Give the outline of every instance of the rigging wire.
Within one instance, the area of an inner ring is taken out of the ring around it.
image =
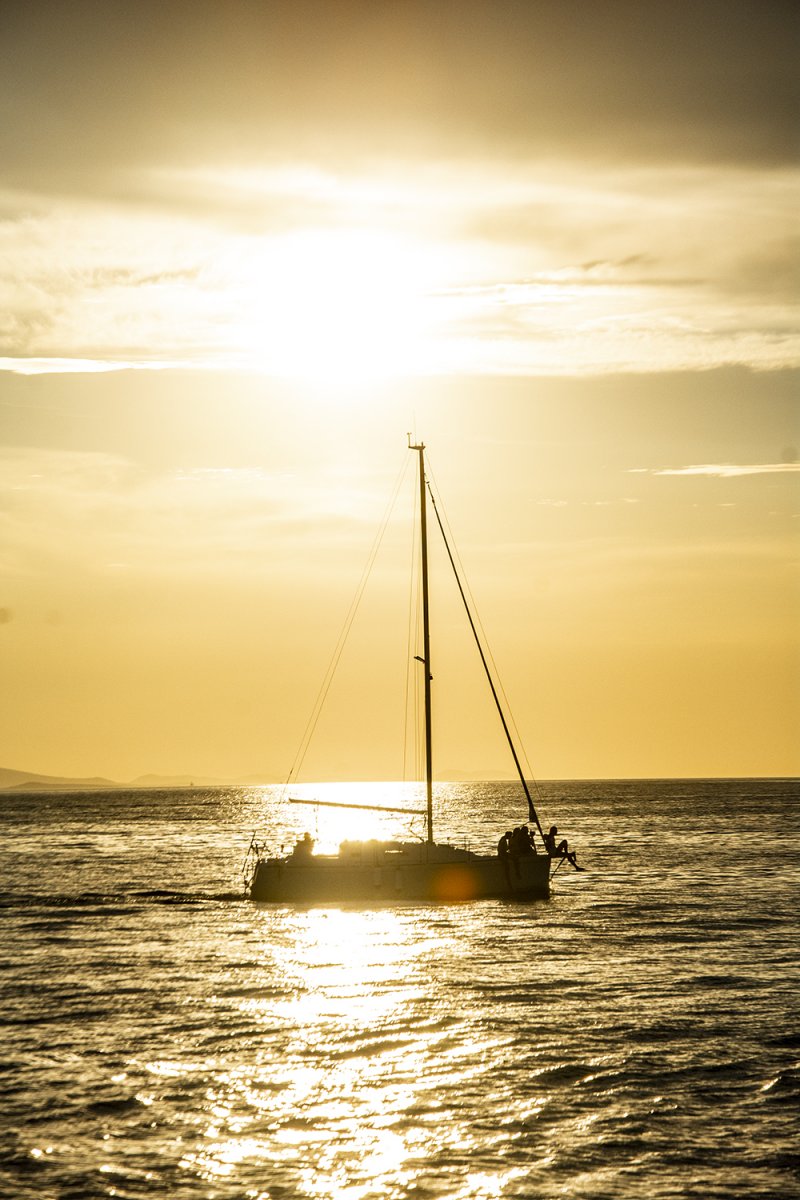
[[[496,689],[502,701],[501,721],[508,721],[514,735],[513,754],[518,746],[525,768],[526,775],[532,785],[538,801],[543,805],[543,797],[538,781],[534,775],[517,725],[512,712],[472,591],[469,585],[463,565],[430,463],[430,454],[428,460],[428,488],[444,539],[446,548],[451,557],[457,582],[462,592],[469,619],[474,620],[479,652],[486,656],[487,672],[491,686]]]
[[[283,789],[283,794],[299,772],[317,725],[363,595],[408,469],[409,458],[404,457],[403,463],[368,555],[360,580],[346,616],[330,661],[324,676],[315,702]]]
[[[502,699],[507,718],[511,726],[528,774],[535,783],[531,766],[502,681],[474,595],[470,586],[440,491],[432,472],[429,472],[435,493],[434,504],[441,513],[447,542],[451,548],[457,569],[457,576],[463,585],[469,608],[474,619],[480,635],[480,642],[490,664],[494,682]]]
[[[405,783],[408,764],[408,738],[410,707],[410,691],[412,680],[416,680],[416,673],[413,668],[416,631],[415,614],[415,586],[417,574],[414,568],[417,552],[417,505],[415,500],[413,507],[411,547],[411,558],[409,578],[406,659],[405,694],[404,701],[403,778]],[[416,687],[415,685],[414,702],[414,730],[417,730]]]

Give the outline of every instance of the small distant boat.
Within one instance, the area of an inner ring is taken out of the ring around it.
[[[425,840],[416,841],[343,841],[337,854],[316,854],[309,834],[299,840],[290,855],[271,856],[253,839],[248,857],[249,895],[255,901],[285,903],[334,902],[454,902],[485,898],[526,900],[549,897],[552,858],[546,851],[545,837],[489,667],[434,497],[426,475],[424,443],[413,444],[409,436],[409,448],[418,454],[420,525],[420,560],[422,603],[422,654],[416,657],[423,667],[426,809],[417,809],[318,801],[295,802],[425,816]],[[501,835],[498,854],[482,854],[434,840],[431,697],[431,645],[429,612],[427,503],[429,496],[527,803],[528,820],[540,837],[537,845],[535,832],[514,837],[508,845]]]

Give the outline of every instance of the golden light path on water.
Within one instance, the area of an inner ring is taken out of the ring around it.
[[[514,1031],[491,1031],[479,1006],[461,1002],[473,985],[474,956],[484,957],[492,980],[502,981],[505,971],[487,942],[506,933],[486,927],[487,905],[427,906],[365,910],[354,908],[282,909],[264,906],[246,928],[248,958],[255,967],[244,993],[234,998],[240,1017],[231,1023],[230,996],[212,997],[220,1017],[247,1032],[239,1055],[205,1066],[206,1095],[194,1119],[203,1140],[182,1155],[180,1167],[212,1184],[252,1183],[246,1195],[262,1199],[285,1194],[285,1179],[294,1178],[297,1195],[354,1200],[376,1195],[401,1195],[446,1171],[462,1181],[449,1195],[462,1198],[507,1196],[509,1186],[527,1170],[521,1162],[503,1164],[499,1149],[507,1145],[507,1129],[492,1116],[490,1131],[479,1118],[495,1103],[515,1124],[533,1118],[545,1102],[545,1094],[510,1097],[503,1083],[514,1056]],[[276,842],[293,823],[291,838],[309,829],[321,853],[349,838],[422,836],[425,822],[415,816],[290,803],[292,798],[425,808],[418,784],[296,786],[270,796],[281,805],[273,827]],[[439,798],[441,809],[458,803],[459,788],[443,785]],[[481,822],[462,819],[463,841],[481,838]],[[176,1062],[151,1062],[146,1069],[159,1076],[181,1070]],[[185,1070],[196,1076],[197,1064],[186,1063]]]
[[[496,1100],[512,1048],[508,1036],[492,1032],[439,981],[441,965],[468,980],[474,937],[461,937],[451,912],[431,906],[421,914],[411,909],[260,911],[254,950],[264,966],[237,1002],[245,1037],[236,1057],[205,1065],[206,1095],[194,1118],[200,1138],[182,1155],[181,1169],[212,1184],[247,1184],[246,1196],[263,1199],[285,1194],[285,1181],[293,1177],[298,1195],[354,1200],[376,1195],[404,1195],[446,1164],[462,1182],[452,1197],[498,1197],[526,1170],[519,1162],[504,1164],[499,1150],[507,1135],[493,1117],[491,1132],[474,1119]],[[163,1060],[146,1064],[162,1088],[165,1077],[198,1074],[200,1063]],[[534,1117],[545,1101],[528,1095],[508,1109],[508,1096],[500,1101],[516,1122]],[[210,1006],[224,1008],[231,1026],[228,998],[213,997]],[[471,923],[470,908],[461,908],[462,921]]]
[[[424,1109],[435,1114],[440,1082],[429,1066],[453,1031],[431,1014],[417,1031],[409,1030],[407,1015],[412,1008],[432,950],[431,939],[419,940],[414,919],[388,910],[369,913],[320,909],[291,917],[276,948],[274,923],[266,918],[265,956],[278,955],[289,990],[284,999],[243,999],[241,1009],[267,1032],[278,1026],[288,1031],[279,1059],[246,1064],[218,1080],[206,1136],[208,1149],[185,1163],[209,1179],[232,1174],[245,1158],[285,1168],[294,1164],[306,1195],[357,1199],[368,1194],[378,1179],[403,1187],[414,1175],[405,1168],[406,1160],[424,1157],[434,1130],[425,1122],[407,1127],[406,1115]],[[476,1052],[469,1044],[449,1053],[452,1071],[463,1075],[464,1061]],[[486,1178],[479,1192],[471,1180],[468,1195],[499,1195],[500,1180]],[[481,1073],[480,1054],[468,1073]],[[466,1151],[470,1137],[463,1129],[460,1143]]]

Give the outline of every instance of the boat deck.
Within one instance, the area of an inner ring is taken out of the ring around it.
[[[487,898],[500,898],[522,900],[548,897],[549,891],[550,858],[533,854],[504,862],[495,856],[479,855],[466,849],[445,844],[411,843],[344,843],[336,855],[295,854],[284,858],[261,858],[256,865],[250,891],[251,898],[258,901],[287,903],[368,901],[388,902],[425,901],[451,903]]]

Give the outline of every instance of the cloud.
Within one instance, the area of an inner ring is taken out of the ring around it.
[[[695,369],[736,363],[767,370],[800,363],[795,296],[789,283],[792,231],[800,182],[798,170],[592,168],[561,162],[534,169],[508,160],[498,175],[489,162],[476,160],[433,168],[408,163],[371,175],[286,162],[280,169],[207,167],[163,173],[159,203],[38,200],[0,227],[0,248],[6,268],[0,286],[0,356],[5,366],[28,373],[63,369],[66,360],[102,365],[242,367],[280,374],[285,367],[285,347],[305,345],[325,372],[324,351],[358,357],[378,345],[394,351],[376,356],[408,373],[584,374],[597,372]],[[240,200],[246,212],[263,204],[270,227],[227,219]],[[377,251],[354,262],[349,253],[370,245]],[[181,209],[192,190],[205,199]],[[315,347],[309,314],[324,345]],[[403,302],[408,330],[397,317]]]
[[[745,476],[794,473],[800,472],[800,462],[782,462],[781,463],[740,465],[732,464],[713,464],[695,465],[675,468],[645,469],[636,469],[630,473],[647,473],[659,476],[708,476],[722,478],[729,478]]]
[[[74,357],[40,356],[18,353],[14,355],[0,356],[0,370],[22,375],[65,374],[92,374],[135,369],[168,369],[202,365],[166,360],[155,363],[136,361],[127,361],[117,358],[111,361]]]
[[[0,11],[0,34],[8,48],[1,87],[0,156],[9,183],[45,190],[122,196],[141,167],[196,162],[203,155],[218,160],[279,160],[296,153],[320,162],[373,162],[394,154],[434,160],[480,154],[527,161],[566,155],[584,162],[748,162],[772,166],[796,161],[798,8],[781,0],[672,0],[671,4],[645,5],[616,0],[593,6],[574,0],[540,0],[536,3],[410,0],[402,5],[377,5],[366,0],[298,0],[262,5],[237,0],[166,4],[144,0],[133,6],[110,0],[99,9],[91,0],[41,0],[37,4],[5,3]]]

